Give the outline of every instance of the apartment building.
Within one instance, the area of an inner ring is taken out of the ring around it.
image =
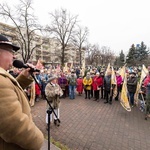
[[[34,63],[36,63],[39,59],[45,64],[53,64],[53,65],[62,63],[59,56],[61,55],[61,46],[58,42],[57,40],[51,38],[43,37],[42,36],[35,33],[33,33],[33,37],[34,37],[30,45],[33,50],[32,54],[30,56],[30,61]],[[18,44],[16,39],[17,35],[16,31],[16,27],[4,23],[0,23],[0,34],[2,34],[6,36],[10,41],[18,45],[20,45]],[[75,66],[79,65],[79,51],[71,44],[66,47],[66,52],[68,53],[65,53],[66,60],[65,61],[69,64],[74,64]],[[26,48],[22,48],[17,54],[16,57],[21,60],[22,58],[22,52],[24,52],[24,49],[23,51],[21,50]],[[82,53],[82,65],[85,65],[85,51],[83,48]],[[22,32],[25,38],[27,37],[25,29],[21,29]]]

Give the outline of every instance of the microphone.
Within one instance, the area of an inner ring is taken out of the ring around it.
[[[13,62],[13,66],[17,68],[30,68],[30,71],[33,72],[40,72],[40,70],[35,68],[33,68],[23,63],[22,61],[18,60],[14,60]]]

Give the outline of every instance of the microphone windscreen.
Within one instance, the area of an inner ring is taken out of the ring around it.
[[[19,60],[14,60],[13,62],[13,66],[17,68],[23,68],[24,66],[23,62]]]

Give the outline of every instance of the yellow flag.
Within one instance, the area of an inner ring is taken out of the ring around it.
[[[85,73],[85,63],[83,63],[82,66],[82,70],[81,71],[83,77]]]
[[[148,70],[143,63],[142,68],[140,80],[137,85],[136,92],[134,96],[136,106],[137,104],[138,106],[138,100],[139,94],[142,84],[142,83],[144,79],[147,75],[148,74]]]
[[[63,69],[63,72],[68,71],[68,67],[66,62],[65,65]]]
[[[134,95],[134,100],[137,107],[138,105],[138,101],[140,89],[140,83],[138,81],[136,91]]]
[[[113,91],[113,97],[114,99],[117,95],[117,84],[115,72],[113,67],[112,67],[111,80],[111,84]],[[113,86],[114,86],[114,87],[113,88]]]
[[[147,75],[148,73],[148,69],[144,66],[146,65],[142,65],[141,77],[140,80],[139,84],[140,88],[144,79]]]
[[[111,68],[110,63],[109,63],[106,70],[105,75],[106,76],[108,72],[109,72]]]
[[[120,76],[121,74],[121,76],[123,80],[126,72],[126,63],[119,71]]]
[[[71,70],[73,67],[73,63],[71,63],[70,68]]]
[[[128,111],[131,111],[131,106],[130,108],[127,92],[128,94],[127,87],[127,80],[126,75],[125,73],[124,80],[122,88],[120,101],[121,105]]]

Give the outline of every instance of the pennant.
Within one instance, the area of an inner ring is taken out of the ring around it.
[[[128,110],[126,111],[131,111],[131,108],[129,104],[128,96],[127,93],[128,95],[127,84],[127,80],[126,75],[125,73],[124,80],[121,93],[120,102],[124,109]]]

